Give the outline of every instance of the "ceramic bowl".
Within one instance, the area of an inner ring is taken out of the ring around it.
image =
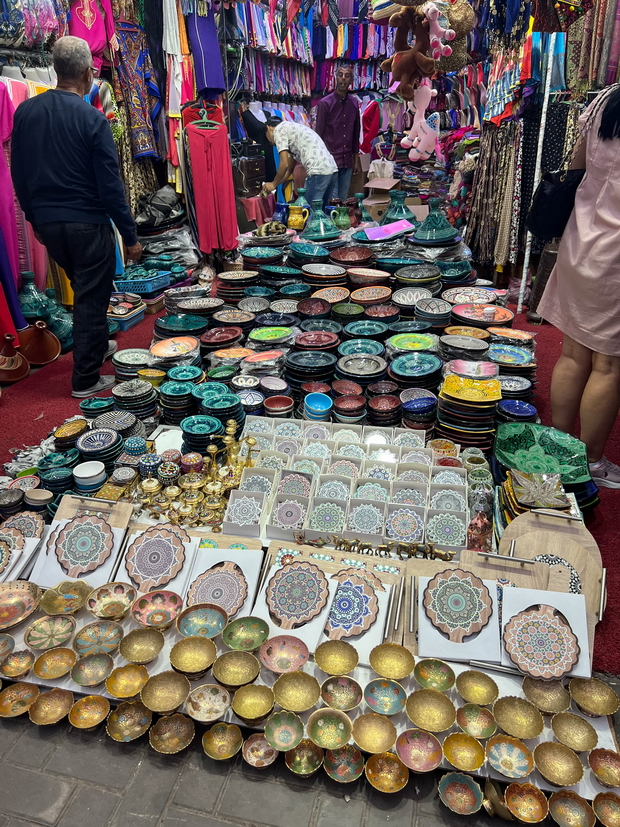
[[[368,713],[358,716],[353,723],[352,734],[354,742],[362,751],[376,754],[388,751],[392,748],[396,740],[397,732],[393,723],[387,718],[376,713]]]
[[[177,617],[176,628],[182,636],[197,636],[211,638],[222,632],[228,622],[227,613],[220,607],[214,604],[200,603],[187,608]]]
[[[440,660],[431,658],[427,658],[419,661],[415,666],[414,671],[414,677],[423,689],[435,689],[442,692],[446,692],[454,686],[455,682],[455,674],[451,667],[446,663]]]
[[[604,786],[609,787],[616,787],[620,786],[620,755],[616,752],[608,749],[598,748],[591,751],[588,755],[588,763],[598,782]]]
[[[414,725],[431,732],[443,732],[454,724],[456,717],[456,711],[453,702],[439,691],[431,689],[421,689],[412,693],[406,701],[406,711],[407,715]]]
[[[212,668],[213,677],[220,683],[228,688],[235,689],[253,682],[260,672],[260,664],[257,658],[250,653],[241,651],[231,651],[223,654],[214,661]]]
[[[398,644],[388,643],[384,643],[375,647],[370,654],[370,666],[376,673],[382,677],[394,680],[401,680],[410,675],[414,668],[415,662],[413,655],[405,647]]]
[[[485,750],[487,761],[492,768],[507,778],[516,779],[525,777],[533,771],[534,767],[533,755],[527,746],[521,741],[508,735],[498,734],[491,738],[486,745]]]
[[[483,803],[483,794],[480,785],[469,776],[455,772],[444,774],[438,784],[438,794],[443,804],[449,809],[459,815],[471,815],[480,810]]]
[[[149,673],[145,666],[132,663],[116,668],[106,680],[106,690],[112,696],[119,699],[128,699],[138,695],[141,690],[149,679]]]
[[[298,713],[308,711],[318,702],[320,695],[320,687],[316,678],[302,671],[281,674],[273,686],[276,702],[285,710]]]
[[[357,666],[358,660],[358,655],[356,649],[349,642],[338,640],[328,640],[320,644],[316,649],[314,655],[314,659],[316,663],[322,671],[329,675],[344,675],[349,673]]]
[[[536,707],[528,701],[514,696],[505,696],[496,701],[493,708],[495,719],[498,725],[504,732],[517,738],[527,739],[534,738],[542,733],[544,726],[542,715]]]
[[[140,692],[140,697],[145,706],[153,712],[161,714],[167,714],[173,712],[186,701],[190,691],[190,685],[188,680],[185,676],[171,670],[151,676]]]
[[[474,670],[469,670],[460,673],[456,679],[456,686],[457,690],[463,699],[468,703],[474,703],[480,705],[487,705],[493,703],[497,698],[499,694],[499,690],[494,680],[489,676],[481,672]]]
[[[72,680],[80,686],[90,687],[100,685],[110,675],[114,667],[114,662],[110,654],[100,653],[96,654],[87,655],[77,660],[71,671]]]
[[[549,681],[539,680],[526,676],[523,680],[522,686],[523,692],[527,700],[534,704],[543,714],[554,714],[563,712],[569,709],[570,705],[570,696],[560,680]]]
[[[241,731],[238,726],[220,722],[215,724],[203,734],[202,741],[203,749],[206,755],[215,760],[226,760],[231,758],[238,753],[243,744],[243,737]]]
[[[164,637],[161,631],[151,628],[144,628],[137,630],[133,630],[126,635],[121,642],[119,648],[120,653],[124,659],[130,662],[138,664],[144,664],[148,663],[156,658],[163,647],[164,643]]]
[[[364,771],[364,757],[361,751],[353,745],[348,744],[336,750],[326,750],[324,757],[324,769],[327,775],[333,780],[339,783],[349,783],[354,781],[362,775]]]
[[[25,677],[29,672],[35,661],[35,656],[30,650],[21,650],[17,651],[13,650],[0,664],[0,675],[14,679]]]
[[[569,684],[569,693],[581,711],[592,717],[615,714],[620,705],[620,699],[613,689],[602,681],[596,678],[585,679],[573,678]]]
[[[148,730],[152,721],[152,712],[139,700],[123,702],[110,713],[107,720],[106,731],[113,740],[120,742],[129,742],[135,740]]]
[[[322,749],[316,745],[309,739],[302,739],[297,746],[289,750],[285,754],[285,762],[288,769],[295,774],[299,776],[306,777],[310,776],[320,768],[324,759],[324,753]]]
[[[598,820],[606,827],[620,827],[620,796],[612,792],[601,792],[595,796],[592,806]]]
[[[298,716],[291,712],[283,711],[273,714],[266,724],[264,731],[265,737],[270,746],[279,751],[285,752],[297,746],[303,738],[304,730],[304,724]]]
[[[443,750],[440,741],[432,734],[424,730],[415,728],[406,730],[399,735],[396,741],[395,748],[397,754],[401,761],[410,769],[418,773],[434,771],[443,761]]]
[[[131,608],[132,618],[143,627],[165,630],[169,628],[179,616],[182,609],[183,601],[181,597],[173,591],[165,590],[156,590],[140,596],[135,600]]]
[[[230,707],[231,703],[231,696],[229,692],[221,686],[214,684],[206,684],[198,687],[191,691],[186,701],[185,708],[190,717],[202,723],[212,723],[222,717]]]
[[[86,601],[86,609],[97,618],[107,620],[119,620],[127,615],[137,596],[137,590],[129,584],[120,582],[111,582],[92,591]]]
[[[505,804],[512,815],[519,821],[529,824],[539,823],[545,819],[548,813],[548,803],[544,793],[532,784],[528,783],[512,783],[505,789]]]
[[[358,682],[346,675],[332,676],[324,681],[321,687],[321,697],[324,703],[330,708],[346,712],[355,709],[361,702],[363,695],[363,690]]]
[[[562,744],[554,742],[544,742],[537,745],[534,750],[534,759],[537,769],[548,782],[556,786],[571,786],[578,783],[583,775],[583,766],[577,755],[570,749]]]
[[[596,731],[589,722],[580,716],[569,712],[562,712],[553,716],[551,723],[551,727],[555,736],[559,742],[576,752],[584,752],[592,750],[596,747],[598,740],[598,736]]]
[[[56,723],[69,714],[74,702],[73,693],[67,690],[59,688],[54,688],[50,691],[46,692],[40,694],[33,705],[29,707],[28,712],[30,720],[37,725],[50,725]]]
[[[24,643],[33,650],[44,650],[61,646],[70,640],[75,630],[77,620],[72,616],[44,616],[34,621],[24,633]]]
[[[269,636],[269,626],[261,617],[246,617],[238,618],[230,622],[222,632],[222,641],[231,649],[241,651],[253,651],[263,644]]]
[[[278,756],[278,751],[271,746],[266,739],[264,733],[259,732],[253,734],[244,742],[242,750],[242,758],[251,766],[261,769],[272,765],[276,760]]]
[[[369,757],[365,767],[365,775],[371,786],[383,793],[397,793],[405,787],[409,779],[409,771],[396,754],[389,752],[384,752],[379,754],[374,754]]]
[[[457,710],[457,716],[456,720],[458,725],[463,732],[476,738],[483,739],[491,737],[496,731],[497,727],[493,713],[489,710],[476,704],[467,704]]]
[[[594,811],[588,802],[576,793],[570,790],[561,790],[553,793],[549,799],[549,812],[554,821],[561,827],[595,827],[596,821],[596,816]]]
[[[9,718],[16,717],[26,712],[36,701],[39,695],[39,688],[35,685],[28,683],[18,682],[10,685],[0,692],[0,718]]]
[[[378,678],[369,682],[364,689],[364,699],[366,704],[372,711],[389,716],[401,712],[405,707],[407,695],[403,687],[395,681],[382,678]]]
[[[312,742],[323,749],[337,749],[345,745],[351,737],[352,727],[351,720],[345,712],[324,707],[311,714],[307,723],[307,730],[308,736]]]
[[[485,758],[485,753],[484,748],[478,740],[463,732],[456,732],[445,738],[443,745],[444,755],[447,760],[457,769],[464,771],[474,772],[480,768],[484,762]]]
[[[291,635],[279,635],[265,641],[260,648],[258,655],[259,659],[263,666],[275,673],[288,673],[300,670],[309,659],[309,650],[305,643],[298,638]]]
[[[272,711],[275,703],[275,698],[273,690],[269,687],[262,685],[249,684],[240,688],[235,692],[232,703],[232,709],[238,717],[246,722],[252,721],[256,722],[264,720]]]
[[[179,713],[173,715],[161,717],[149,731],[149,743],[158,753],[169,755],[178,753],[190,745],[195,735],[195,728],[193,720]]]
[[[124,635],[124,628],[116,621],[98,620],[83,627],[76,633],[72,645],[75,651],[81,656],[100,654],[112,654],[118,647]]]
[[[170,652],[170,664],[174,670],[185,675],[190,678],[204,674],[213,663],[217,655],[217,648],[211,639],[195,636],[190,636],[176,642]]]
[[[86,601],[92,590],[91,586],[84,581],[64,581],[52,589],[46,590],[41,599],[40,606],[42,611],[49,615],[69,615],[74,614],[86,605]]]
[[[33,668],[34,673],[39,679],[52,680],[64,676],[71,670],[77,660],[77,655],[73,650],[66,648],[57,648],[48,650],[40,655],[35,662]]]
[[[89,695],[81,698],[74,703],[69,713],[69,721],[72,726],[78,729],[89,729],[94,727],[101,723],[108,716],[110,709],[110,703],[108,699],[100,695]]]

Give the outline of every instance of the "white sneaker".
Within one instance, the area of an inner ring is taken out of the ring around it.
[[[115,383],[115,378],[112,374],[100,377],[97,383],[90,388],[82,391],[77,390],[73,390],[71,396],[77,398],[85,398],[111,389]]]
[[[603,456],[601,460],[596,463],[590,463],[589,466],[590,473],[595,484],[599,487],[616,488],[620,488],[620,467],[613,463]]]
[[[118,345],[116,341],[112,340],[108,340],[108,347],[106,352],[104,356],[104,361],[110,358],[115,354],[118,349]]]

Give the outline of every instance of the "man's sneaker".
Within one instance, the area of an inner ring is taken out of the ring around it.
[[[115,383],[115,376],[110,375],[100,377],[97,383],[90,388],[85,390],[73,390],[71,396],[77,398],[86,398],[111,389]]]
[[[104,361],[110,358],[114,355],[118,349],[118,345],[116,341],[112,340],[108,340],[108,348],[104,356]]]
[[[602,459],[596,463],[590,463],[589,466],[590,473],[594,482],[598,487],[615,488],[620,488],[620,467],[610,461],[606,457],[602,457]]]

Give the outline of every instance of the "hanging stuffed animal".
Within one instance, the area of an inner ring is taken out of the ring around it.
[[[442,40],[450,41],[454,39],[456,35],[454,30],[450,29],[444,29],[440,23],[440,10],[434,2],[426,2],[422,8],[423,12],[429,23],[430,44],[431,54],[434,60],[438,60],[442,57],[446,57],[451,55],[452,51],[451,47],[442,43]]]
[[[415,81],[422,77],[429,77],[435,72],[435,62],[427,53],[430,48],[429,21],[420,14],[419,7],[409,6],[403,6],[398,14],[391,15],[389,25],[396,28],[394,39],[394,55],[381,63],[381,67],[383,71],[392,73],[392,83],[389,91],[398,93],[406,100],[413,99],[415,88]],[[410,47],[408,41],[409,30],[414,30],[415,38],[415,45]]]
[[[428,160],[435,151],[440,132],[440,120],[439,113],[434,112],[419,127],[418,134],[409,153],[409,158],[412,162]]]
[[[430,82],[427,77],[420,80],[420,81],[414,93],[413,102],[410,106],[411,111],[415,114],[412,126],[408,133],[400,142],[402,147],[406,149],[411,149],[416,139],[420,134],[420,128],[425,122],[425,113],[432,99],[437,96],[437,91],[431,88]]]

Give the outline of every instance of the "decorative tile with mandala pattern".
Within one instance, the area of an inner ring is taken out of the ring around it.
[[[318,423],[316,424],[311,424],[306,427],[303,433],[304,439],[313,439],[325,440],[329,439],[329,430],[327,426]]]
[[[253,434],[272,434],[272,422],[266,419],[262,418],[260,419],[254,420],[248,423],[244,431],[244,435]]]
[[[286,422],[278,424],[274,431],[275,435],[293,438],[301,438],[302,434],[301,427],[295,423],[291,422]]]
[[[414,433],[405,433],[397,435],[394,439],[394,444],[398,446],[407,447],[424,447],[424,441],[421,435]]]
[[[380,448],[371,452],[369,459],[389,463],[397,463],[398,459],[397,454],[391,450],[387,448]]]
[[[400,508],[394,510],[387,516],[386,523],[386,528],[387,534],[390,539],[406,542],[414,542],[422,540],[424,532],[424,526],[422,518],[411,508]]]
[[[464,478],[462,477],[454,471],[448,470],[443,470],[432,475],[432,484],[464,485]]]
[[[60,565],[70,578],[74,578],[97,569],[110,557],[114,544],[114,536],[111,527],[105,519],[93,516],[74,517],[57,531],[55,543],[55,553]],[[20,539],[23,544],[23,537],[20,533]]]
[[[321,473],[321,469],[318,463],[313,460],[307,459],[302,459],[294,462],[292,466],[292,470],[298,471],[302,471],[310,474],[313,476],[317,476]]]
[[[361,442],[361,436],[353,430],[349,429],[342,429],[333,433],[333,438],[336,443],[340,443],[342,442],[358,444]]]
[[[430,466],[432,463],[432,459],[426,454],[421,451],[417,451],[413,450],[401,456],[401,463],[415,463],[422,464]]]
[[[477,577],[470,572],[458,569],[442,571],[429,581],[423,595],[423,603],[426,614],[432,624],[447,635],[451,641],[461,643],[465,637],[469,637],[485,627],[493,612],[492,600],[486,585]]]
[[[309,520],[309,527],[315,531],[337,532],[342,531],[344,526],[345,514],[345,510],[343,506],[336,503],[320,503],[314,507]]]
[[[326,444],[319,442],[314,442],[304,447],[304,454],[307,456],[323,458],[331,457],[331,449]],[[300,451],[295,452],[300,454]]]
[[[349,499],[350,495],[350,488],[343,482],[335,480],[330,480],[323,483],[317,492],[317,497],[323,498],[340,500],[345,501]]]
[[[401,504],[414,505],[420,507],[425,507],[426,503],[426,493],[412,488],[404,488],[394,493],[392,497],[392,502]]]
[[[290,495],[308,497],[311,489],[311,482],[304,475],[293,473],[288,473],[281,479],[276,492]]]
[[[274,445],[275,450],[290,456],[300,453],[301,446],[301,442],[291,438],[284,438],[280,439],[276,438]]]
[[[365,469],[364,474],[368,478],[381,480],[387,482],[394,480],[394,469],[380,465],[370,465]]]
[[[466,524],[464,520],[459,517],[454,513],[443,513],[432,516],[428,521],[426,528],[426,536],[428,542],[449,544],[450,545],[464,545],[466,540]]]
[[[383,530],[383,514],[381,510],[375,506],[368,504],[360,504],[352,509],[348,518],[348,529],[351,531],[358,531],[367,534],[382,534]]]
[[[433,509],[445,511],[454,511],[467,512],[467,506],[464,497],[459,493],[448,489],[436,492],[431,498],[430,507]]]
[[[280,470],[285,467],[286,463],[285,460],[272,454],[268,454],[259,458],[256,464],[256,467],[269,468],[276,470]]]
[[[275,526],[286,530],[297,529],[302,527],[306,514],[306,506],[293,500],[285,500],[276,504],[273,510],[271,523]]]
[[[358,487],[355,493],[355,498],[372,500],[382,502],[388,502],[389,498],[389,493],[384,487],[377,483],[366,482]]]
[[[245,478],[239,486],[239,490],[241,490],[250,492],[270,494],[273,486],[273,480],[268,477],[257,474]]]
[[[328,473],[343,476],[349,477],[356,480],[360,473],[359,468],[352,462],[345,460],[339,460],[333,463],[332,463],[328,470]]]
[[[414,469],[410,469],[400,473],[398,477],[398,481],[418,482],[427,485],[429,481],[429,477],[422,472]]]
[[[260,502],[255,498],[245,497],[239,497],[229,502],[228,517],[228,521],[239,526],[252,525],[259,525],[262,507]]]
[[[352,444],[341,444],[336,446],[336,456],[343,456],[351,458],[364,459],[366,458],[366,452],[360,445]]]

